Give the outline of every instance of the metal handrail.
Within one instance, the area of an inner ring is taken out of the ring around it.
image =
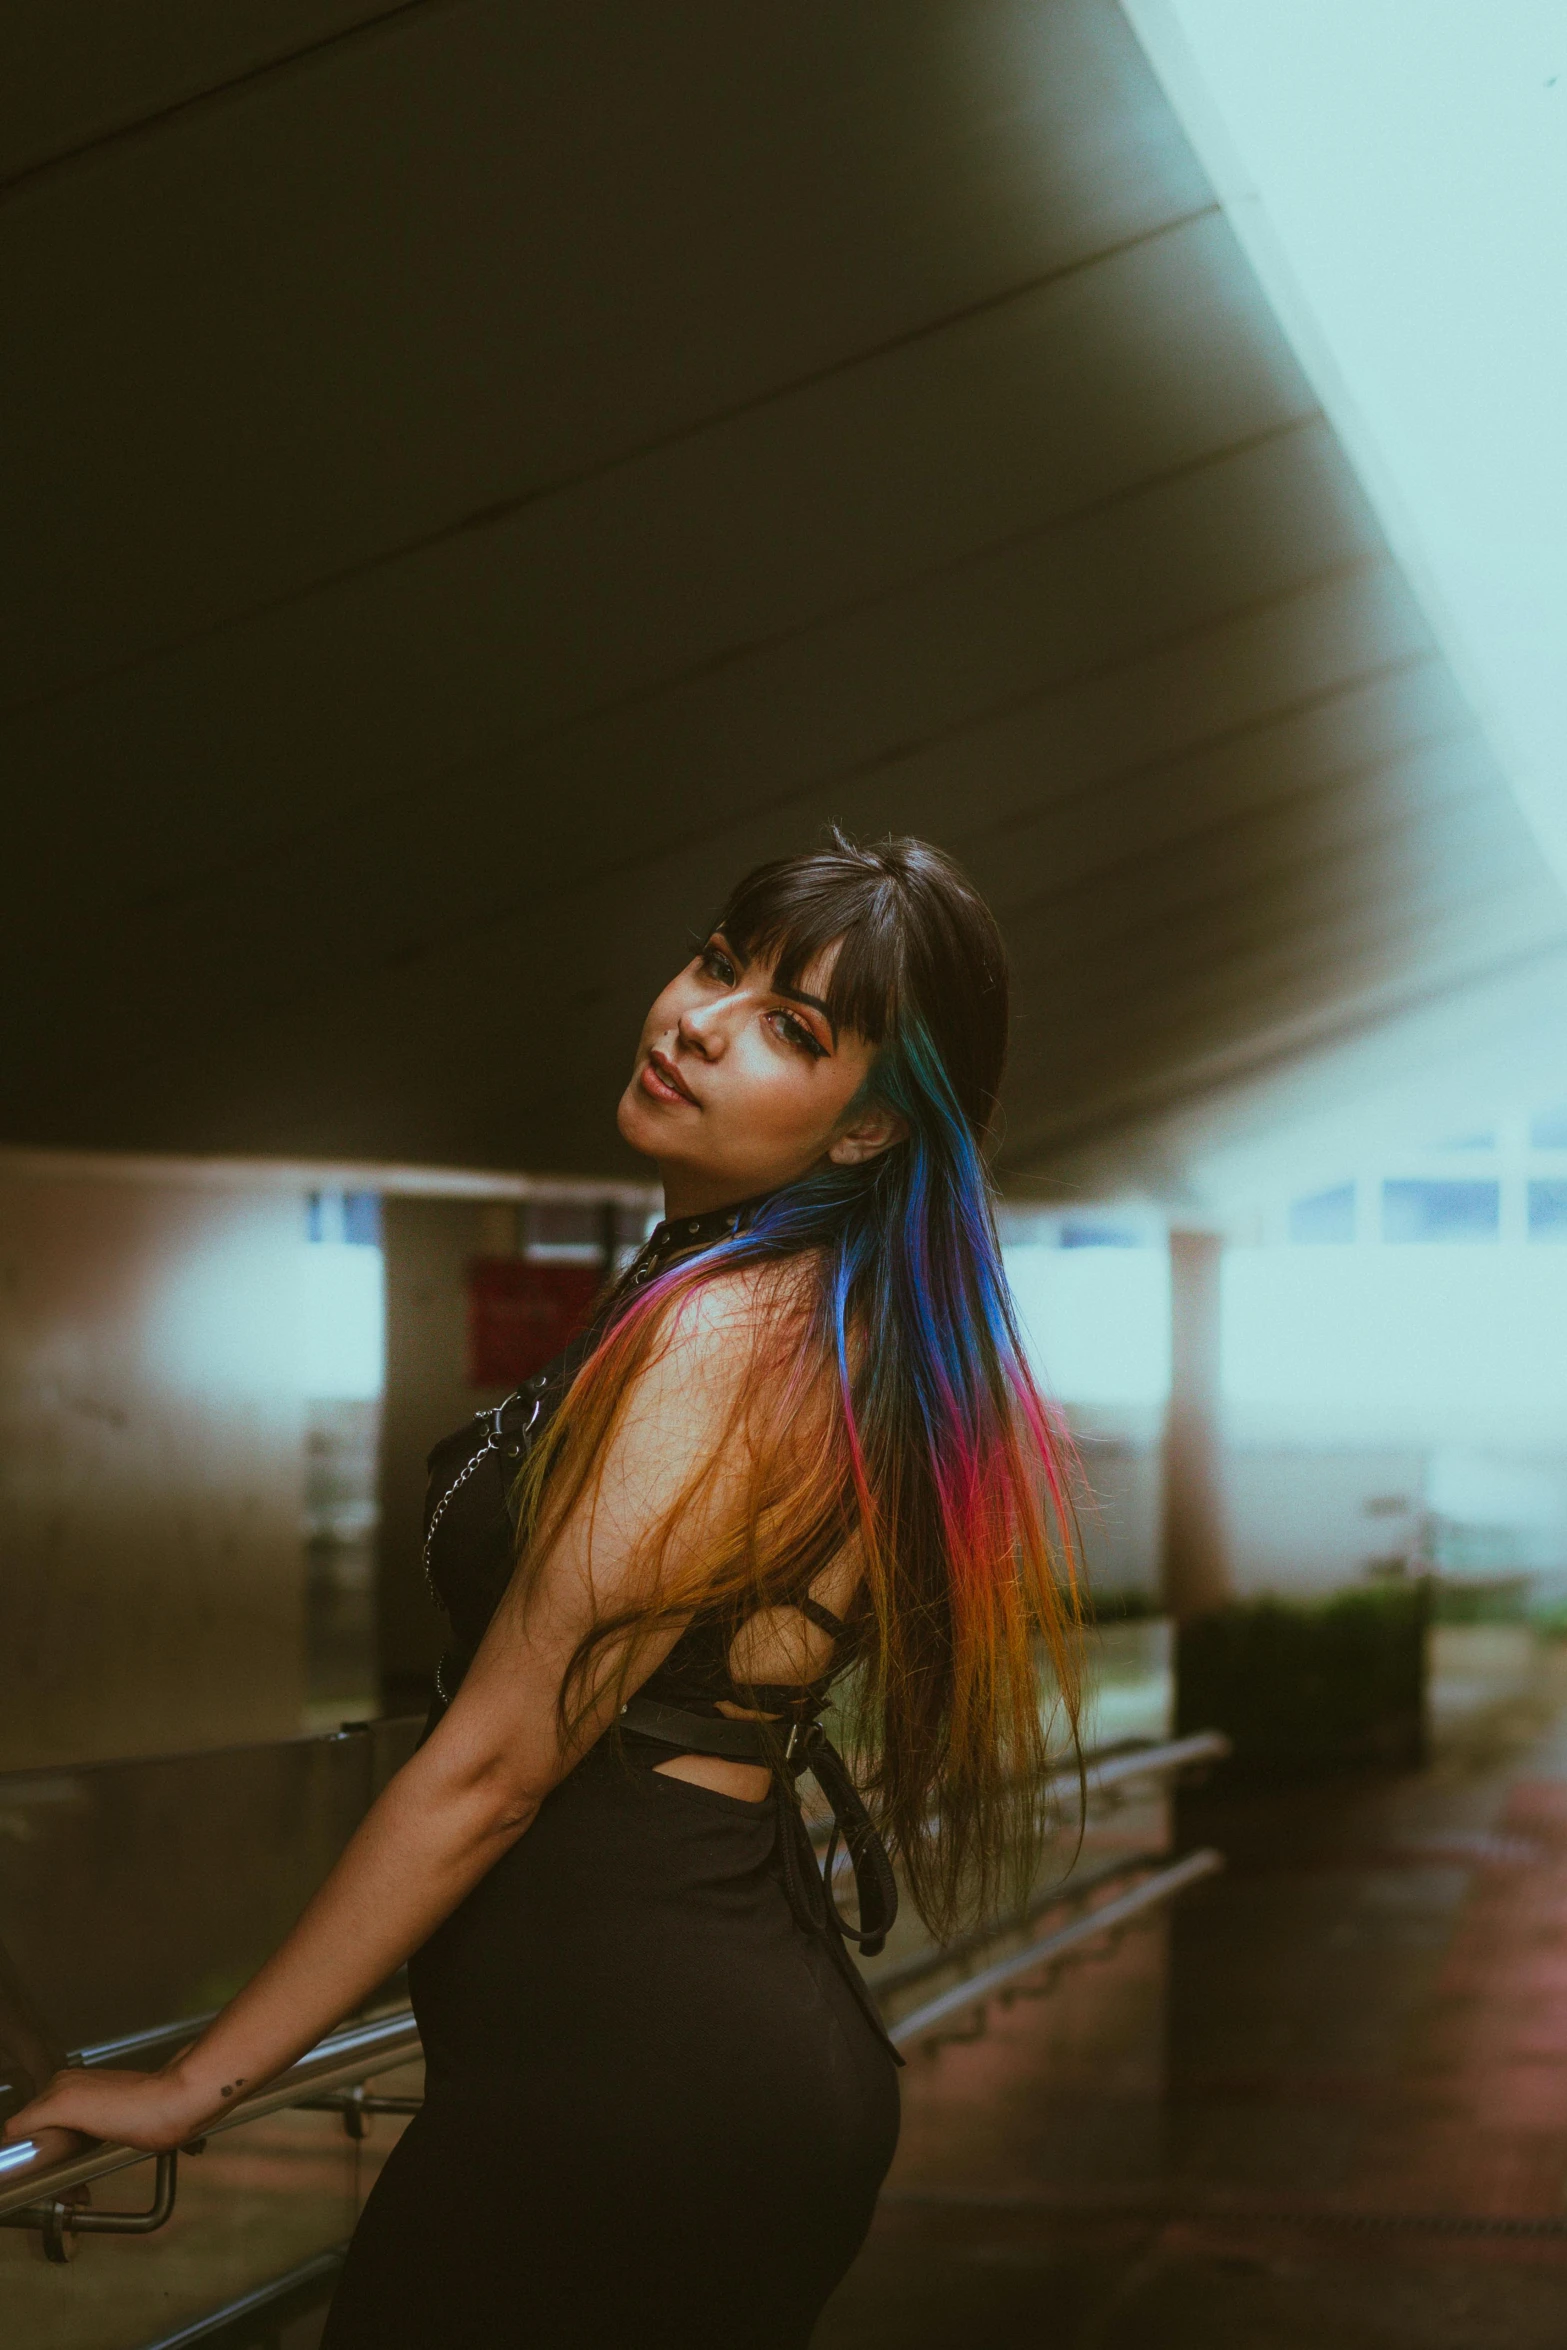
[[[204,2138],[288,2108],[323,2102],[371,2077],[418,2058],[423,2050],[411,2009],[405,2008],[331,2033],[274,2082],[237,2103],[205,2127]],[[1222,1856],[1206,1851],[1191,1855],[1130,1891],[970,1978],[892,2027],[895,2042],[920,2037],[939,2016],[982,2002],[991,1988],[1080,1944],[1167,1898],[1223,1866]],[[113,2173],[156,2158],[143,2150],[103,2143],[51,2165],[33,2140],[0,2146],[0,2216],[60,2205],[74,2190]],[[1089,1792],[1098,1792],[1137,1778],[1164,1775],[1229,1754],[1229,1741],[1214,1731],[1181,1739],[1087,1756],[1084,1763]],[[1062,1769],[1045,1782],[1047,1794],[1078,1787],[1078,1772]],[[115,2053],[172,2036],[170,2032],[134,2035],[114,2047]],[[161,2163],[154,2209],[160,2208],[173,2167]],[[932,1953],[932,1972],[942,1962]]]
[[[1172,1740],[1100,1750],[1083,1757],[1083,1769],[1091,1795],[1145,1776],[1168,1776],[1198,1764],[1223,1760],[1231,1753],[1231,1740],[1220,1731],[1206,1730]],[[1075,1766],[1054,1772],[1045,1784],[1047,1795],[1075,1791],[1079,1783]]]
[[[1214,1849],[1203,1848],[1151,1877],[1131,1890],[1036,1940],[911,2011],[888,2029],[894,2045],[902,2047],[931,2036],[951,2017],[976,2007],[1023,1975],[1059,1961],[1103,1933],[1114,1932],[1203,1879],[1224,1869],[1224,1857]]]
[[[411,2009],[406,2009],[356,2024],[327,2036],[292,2067],[267,2086],[227,2109],[204,2128],[204,2138],[341,2089],[420,2057],[422,2047]],[[21,2140],[0,2149],[0,2216],[64,2197],[74,2189],[122,2169],[154,2159],[147,2151],[104,2143],[52,2164],[42,2161],[36,2141]]]
[[[201,2345],[225,2344],[231,2346],[241,2339],[250,2345],[263,2337],[257,2321],[266,2318],[274,2329],[286,2326],[320,2308],[331,2296],[342,2273],[347,2249],[346,2242],[311,2256],[284,2273],[274,2277],[146,2345],[144,2350],[198,2350]],[[275,2341],[276,2332],[268,2332],[264,2338]]]
[[[1108,1792],[1140,1779],[1173,1775],[1197,1765],[1224,1760],[1232,1752],[1231,1740],[1220,1731],[1206,1730],[1177,1739],[1117,1746],[1092,1752],[1082,1758],[1082,1783],[1089,1797]],[[1076,1765],[1057,1768],[1039,1783],[1042,1802],[1068,1794],[1077,1795],[1080,1783]],[[832,1820],[826,1817],[810,1822],[813,1843],[824,1848],[831,1835]],[[846,1853],[839,1851],[834,1874],[841,1874],[852,1865]]]
[[[222,2010],[213,2007],[170,2023],[126,2034],[111,2040],[89,2044],[67,2057],[70,2068],[129,2065],[142,2067],[147,2059],[165,2050],[171,2055],[195,2040]]]
[[[870,1982],[879,2000],[896,1996],[914,1984],[993,1947],[1004,1936],[1036,1924],[1041,1917],[1067,1907],[1077,1908],[1108,1887],[1168,1864],[1168,1853],[1132,1850],[1112,1858],[1099,1867],[1054,1882],[1034,1892],[1020,1911],[1009,1915],[990,1915],[946,1944],[927,1944],[893,1964],[878,1966]]]

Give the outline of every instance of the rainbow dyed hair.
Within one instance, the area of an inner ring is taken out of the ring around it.
[[[1002,1266],[985,1155],[1006,1041],[1006,965],[993,919],[962,873],[940,852],[912,840],[859,849],[835,833],[829,851],[762,868],[738,887],[715,925],[741,957],[770,959],[779,985],[794,985],[824,946],[841,939],[827,998],[831,1017],[877,1049],[855,1112],[875,1099],[900,1117],[907,1137],[857,1168],[826,1166],[771,1196],[740,1233],[613,1301],[606,1329],[530,1468],[523,1502],[528,1562],[536,1562],[585,1491],[632,1382],[703,1284],[751,1268],[762,1309],[751,1318],[754,1358],[723,1449],[750,1464],[744,1507],[715,1520],[704,1556],[673,1570],[669,1536],[701,1506],[702,1471],[648,1537],[648,1603],[595,1624],[568,1673],[562,1711],[586,1702],[604,1656],[629,1673],[640,1636],[700,1608],[746,1613],[799,1600],[827,1563],[855,1544],[862,1573],[849,1625],[856,1656],[848,1725],[870,1806],[898,1849],[914,1902],[937,1931],[1022,1889],[1037,1863],[1050,1735],[1041,1695],[1075,1742],[1079,1689],[1068,1445],[1028,1366]]]

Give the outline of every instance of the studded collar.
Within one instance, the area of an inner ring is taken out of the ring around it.
[[[637,1277],[645,1278],[676,1256],[714,1244],[746,1226],[774,1194],[769,1192],[695,1216],[664,1219],[656,1226],[646,1242],[638,1260]]]

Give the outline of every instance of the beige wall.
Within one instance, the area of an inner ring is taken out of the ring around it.
[[[300,1729],[303,1695],[302,1402],[296,1305],[302,1205],[296,1193],[0,1170],[0,1768],[288,1735]]]

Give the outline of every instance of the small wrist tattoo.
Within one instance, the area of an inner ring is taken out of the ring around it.
[[[234,2083],[222,2087],[220,2093],[221,2097],[226,2099],[232,2096],[238,2088],[244,2086],[244,2077],[240,2076]]]

